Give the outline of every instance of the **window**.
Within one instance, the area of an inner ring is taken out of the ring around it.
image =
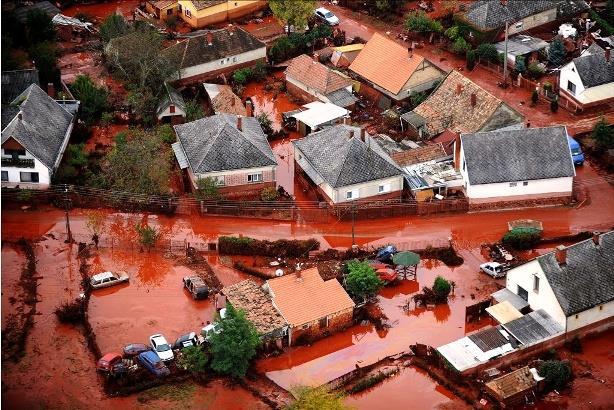
[[[463,161],[463,171],[466,171],[466,163],[467,162]]]
[[[569,91],[573,94],[575,94],[576,90],[576,86],[573,82],[569,81],[568,80],[567,86],[567,90]]]
[[[233,62],[237,62],[237,57],[233,57],[232,60]]]
[[[520,296],[523,300],[528,301],[528,291],[523,288],[519,286],[518,287],[518,296]]]
[[[517,185],[517,183],[515,182],[510,182],[509,185],[509,187],[516,187]]]
[[[20,172],[20,181],[23,182],[27,182],[38,183],[39,181],[39,176],[38,172]]]
[[[187,17],[191,17],[191,13],[190,10],[186,9],[185,10],[185,14]]]
[[[220,63],[222,65],[224,65],[225,61],[223,60],[221,60]]]
[[[220,176],[213,176],[213,180],[215,181],[218,186],[224,186],[225,184],[225,177],[222,175],[218,175]]]
[[[359,196],[359,191],[358,189],[354,189],[356,190],[348,191],[346,193],[346,199],[357,199]]]
[[[169,111],[171,114],[175,113],[175,107],[174,105],[170,105],[169,107]]]
[[[533,276],[533,290],[535,293],[539,293],[539,289],[540,279],[535,273]]]
[[[328,327],[328,318],[326,317],[319,319],[319,328],[322,329]]]
[[[385,193],[390,192],[391,188],[391,185],[389,184],[382,184],[384,185],[379,185],[378,190],[379,193]]]
[[[523,181],[523,186],[528,186],[528,181]]]
[[[167,15],[171,15],[173,14],[173,10],[172,8],[167,10]]]
[[[523,23],[521,20],[519,23],[518,21],[515,25],[516,29],[521,29],[523,27]]]
[[[8,181],[8,171],[1,171],[1,181]]]
[[[578,319],[579,317],[579,316],[577,313],[575,316],[575,319]]]
[[[26,153],[25,149],[4,149],[4,155],[6,156],[10,156],[16,159],[20,156],[24,156],[27,154]]]
[[[599,310],[602,311],[603,309],[603,305],[601,305],[600,307],[599,305]]]
[[[262,177],[262,173],[256,173],[252,174],[248,174],[247,179],[248,183],[262,182],[263,178]]]

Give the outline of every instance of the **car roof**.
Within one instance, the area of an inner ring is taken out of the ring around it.
[[[162,340],[166,341],[166,338],[161,334],[155,334],[150,337],[150,339],[164,339]]]
[[[155,361],[159,361],[159,359],[158,355],[154,352],[150,350],[148,351],[146,351],[139,354],[140,355],[138,356],[145,357],[150,360]]]
[[[109,271],[105,271],[95,275],[94,274],[92,278],[96,280],[101,280],[110,277],[115,276]]]
[[[326,13],[331,11],[323,7],[319,7],[321,8],[316,9],[316,11],[321,11],[319,12]]]
[[[109,361],[117,356],[120,356],[121,358],[121,354],[116,352],[110,352],[112,353],[108,353],[101,357],[101,360],[105,359],[103,360]]]
[[[180,342],[188,340],[194,338],[196,334],[194,333],[196,332],[191,332],[182,335],[178,337],[178,341]]]

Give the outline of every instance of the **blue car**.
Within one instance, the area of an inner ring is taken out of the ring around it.
[[[574,139],[568,135],[567,137],[571,153],[573,159],[573,163],[576,165],[583,165],[585,159],[580,144]]]
[[[138,362],[151,373],[158,377],[164,377],[169,375],[170,371],[167,366],[163,363],[156,353],[152,351],[145,351],[147,352],[140,353],[137,357]]]
[[[388,245],[380,250],[376,255],[376,259],[380,261],[385,263],[389,263],[392,261],[392,257],[397,251],[396,247],[392,245]]]

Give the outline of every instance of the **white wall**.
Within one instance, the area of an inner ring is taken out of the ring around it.
[[[0,170],[8,172],[8,182],[4,181],[2,182],[2,186],[9,187],[14,187],[18,184],[20,187],[37,188],[46,188],[50,183],[50,171],[44,164],[34,157],[26,150],[26,155],[18,157],[22,159],[34,159],[34,168],[28,168],[8,167],[2,166]],[[38,172],[39,176],[39,183],[23,183],[20,179],[20,172]],[[4,156],[4,149],[2,149],[2,158],[11,158],[11,156]]]
[[[540,266],[538,260],[533,260],[525,264],[519,266],[508,271],[506,277],[506,287],[513,293],[518,294],[518,286],[520,286],[528,292],[528,302],[532,310],[543,309],[554,319],[564,327],[566,326],[566,318],[561,307]],[[539,277],[539,292],[534,292],[534,273]]]
[[[575,315],[573,315],[567,318],[567,330],[568,332],[614,316],[614,301],[611,301],[603,305],[592,308]]]
[[[173,113],[170,112],[170,105],[169,105],[157,116],[158,120],[160,120],[164,117],[171,116],[180,116],[185,117],[186,115],[185,111],[176,105],[175,106],[175,112]]]
[[[575,65],[572,61],[566,65],[561,68],[559,82],[559,87],[563,90],[572,95],[576,96],[581,94],[584,92],[585,88],[579,75],[577,72]],[[576,88],[575,94],[568,90],[568,82],[570,81],[575,84]]]
[[[572,191],[573,177],[563,177],[559,178],[546,179],[523,181],[517,181],[515,186],[510,186],[510,182],[489,184],[471,185],[467,179],[466,194],[471,199],[502,198],[516,196],[536,195],[560,193],[571,195]],[[526,187],[523,182],[527,183]]]
[[[276,166],[268,166],[266,167],[250,168],[206,173],[202,174],[196,174],[190,171],[189,174],[195,188],[197,179],[209,177],[215,178],[224,177],[225,183],[223,186],[234,186],[252,184],[242,180],[244,176],[247,179],[246,175],[254,173],[263,173],[263,178],[261,182],[276,182]],[[270,173],[271,177],[267,177],[267,173]]]
[[[221,59],[194,66],[189,67],[182,69],[180,73],[181,79],[183,79],[199,75],[218,70],[228,69],[247,62],[254,61],[265,58],[266,56],[266,46],[258,49],[236,55],[227,56],[224,60],[224,64],[221,63]]]
[[[521,20],[522,24],[510,24],[508,31],[509,36],[510,35],[527,30],[531,28],[536,27],[549,22],[556,20],[557,14],[557,9],[553,8],[531,16],[526,17],[525,19]]]
[[[334,203],[339,203],[350,202],[356,199],[362,199],[380,195],[388,194],[392,192],[397,192],[402,190],[403,186],[403,176],[399,175],[394,177],[366,182],[365,183],[342,187],[334,189],[333,197],[331,197]],[[350,199],[351,200],[346,199],[346,194],[350,191],[358,191],[358,197]],[[382,185],[390,186],[388,191],[379,193],[379,186]]]
[[[325,95],[301,82],[290,76],[286,76],[287,82],[293,85],[311,95],[315,97],[319,100],[323,102],[331,102]],[[352,93],[352,86],[350,85],[344,88],[349,92]]]

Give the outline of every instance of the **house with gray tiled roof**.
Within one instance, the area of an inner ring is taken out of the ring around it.
[[[36,84],[31,84],[27,89],[14,99],[10,105],[3,105],[2,126],[2,186],[39,189],[48,187],[53,174],[58,168],[67,145],[74,125],[75,115],[67,110],[66,106],[59,104]],[[12,118],[8,117],[5,113],[11,113]]]
[[[165,123],[180,124],[185,120],[186,114],[186,104],[180,92],[175,89],[169,84],[165,82],[165,93],[157,108],[156,115],[159,122]]]
[[[335,204],[363,199],[390,198],[400,198],[403,188],[403,177],[402,172],[394,162],[371,136],[362,129],[347,125],[340,124],[311,134],[304,138],[293,142],[294,148],[294,156],[296,163],[326,197],[331,202]]]
[[[576,106],[579,111],[589,107],[608,103],[614,101],[614,57],[610,48],[606,47],[605,49],[596,43],[593,44],[579,56],[561,68],[559,79],[559,84],[562,96]]]
[[[186,169],[194,188],[197,188],[197,180],[208,177],[213,178],[219,186],[221,193],[230,196],[241,194],[249,195],[259,193],[263,188],[276,186],[276,172],[277,160],[257,119],[253,117],[243,117],[230,114],[217,114],[213,116],[174,126],[178,141],[172,145],[175,154],[181,169]]]
[[[595,233],[591,238],[567,247],[562,245],[552,252],[540,256],[507,272],[506,288],[527,301],[533,310],[543,309],[563,327],[567,333],[581,329],[585,331],[603,329],[614,325],[614,231],[601,234]]]
[[[541,128],[530,128],[518,130],[482,132],[462,134],[455,144],[455,164],[462,176],[465,193],[471,204],[498,202],[536,200],[568,200],[572,194],[572,187],[575,171],[567,137],[567,132],[564,126]]]

